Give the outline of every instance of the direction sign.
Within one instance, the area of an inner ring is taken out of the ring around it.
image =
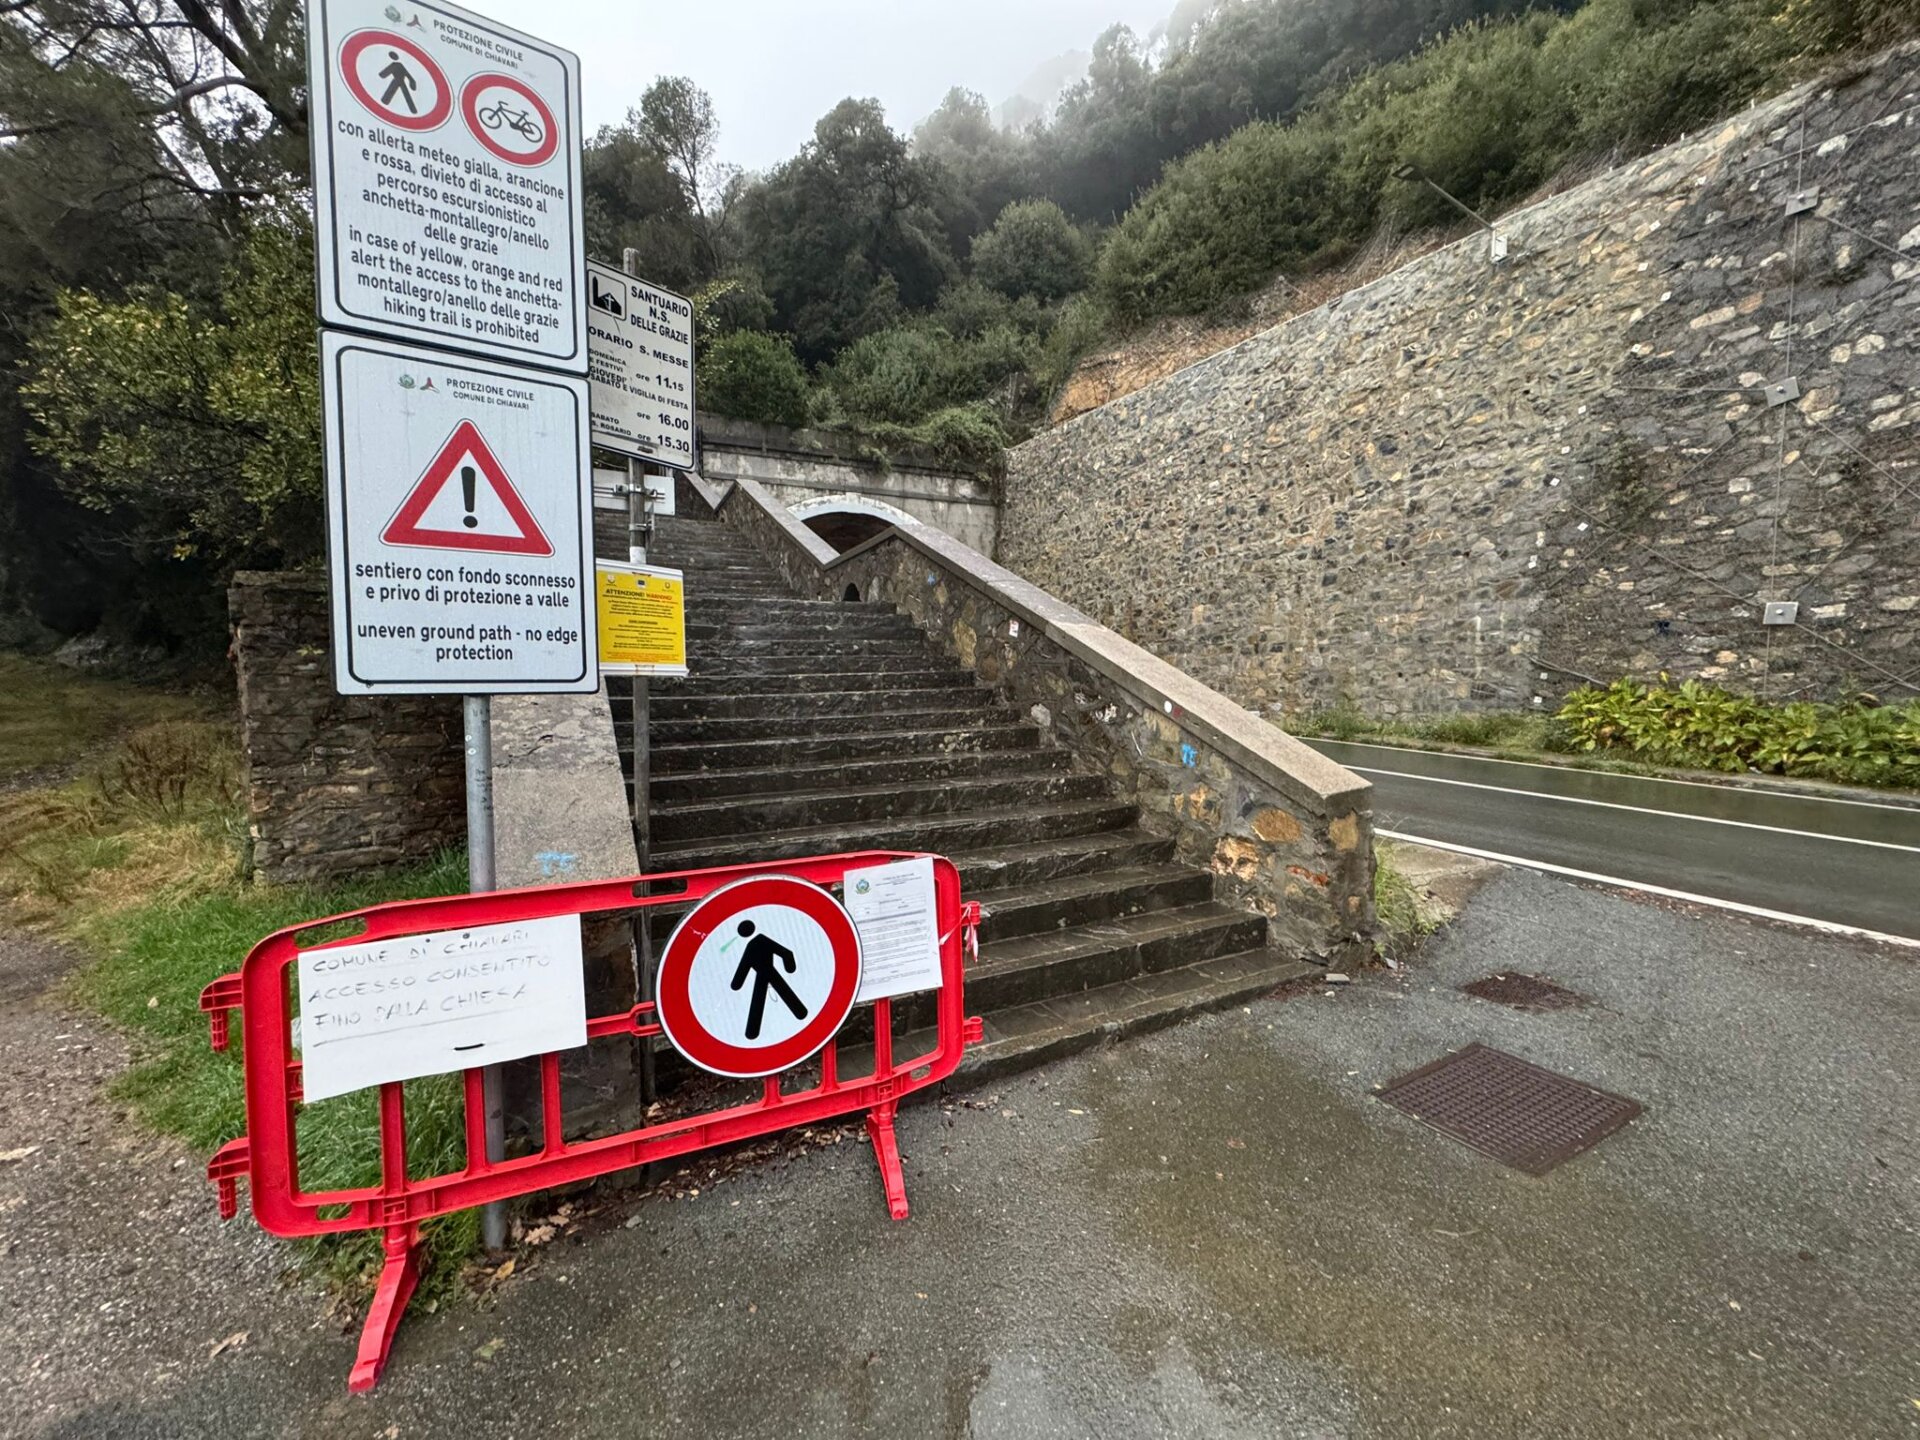
[[[593,443],[616,452],[686,470],[694,465],[695,406],[693,312],[689,300],[598,262],[587,262],[587,288]]]
[[[314,0],[308,23],[320,311],[322,324],[413,337],[467,351],[577,373],[586,373],[578,57],[451,5],[378,0]]]
[[[491,693],[592,691],[598,685],[585,381],[328,331],[321,337],[335,682],[342,693]]]
[[[861,974],[860,942],[851,918],[827,890],[792,877],[771,875],[740,880],[713,892],[680,922],[661,956],[656,994],[657,1017],[674,1048],[692,1064],[716,1074],[744,1078],[770,1075],[797,1065],[818,1051],[838,1031],[852,1009]]]

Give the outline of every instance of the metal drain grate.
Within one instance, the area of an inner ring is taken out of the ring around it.
[[[1546,1011],[1576,1008],[1587,1004],[1586,997],[1536,976],[1516,973],[1497,973],[1463,986],[1464,991],[1479,998],[1520,1009]]]
[[[1467,1145],[1524,1172],[1539,1176],[1597,1143],[1642,1113],[1641,1104],[1565,1077],[1485,1045],[1475,1043],[1385,1084],[1377,1093],[1379,1099]]]

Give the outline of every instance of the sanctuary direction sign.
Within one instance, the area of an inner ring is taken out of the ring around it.
[[[412,336],[465,351],[584,375],[589,365],[582,302],[585,293],[578,57],[451,5],[379,0],[313,0],[308,25],[320,320],[326,326]]]
[[[334,332],[321,336],[335,683],[341,693],[446,693],[587,692],[598,688],[595,598],[585,380]]]
[[[595,444],[624,455],[680,469],[693,468],[695,414],[693,309],[689,300],[608,266],[589,260],[587,270],[592,437]]]

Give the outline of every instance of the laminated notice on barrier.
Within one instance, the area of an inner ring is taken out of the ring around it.
[[[373,943],[309,949],[298,958],[304,1098],[311,1102],[379,1084],[456,1071],[585,1045],[587,1037],[580,919],[576,914],[393,938]]]
[[[939,988],[942,976],[932,857],[924,856],[880,866],[848,870],[844,877],[844,905],[855,924],[860,940],[864,968],[855,1003]]]

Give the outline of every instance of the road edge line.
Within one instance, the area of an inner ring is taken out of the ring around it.
[[[1827,933],[1876,942],[1920,951],[1920,940],[1776,910],[1573,868],[1386,829],[1375,829],[1375,836],[1557,875],[1707,906],[1753,917],[1813,928]]]

